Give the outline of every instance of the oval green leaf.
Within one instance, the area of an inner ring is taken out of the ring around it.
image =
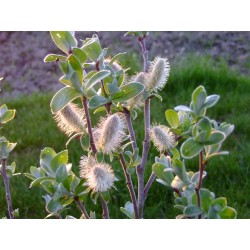
[[[138,82],[133,82],[129,83],[120,87],[121,91],[120,92],[113,95],[112,100],[116,101],[117,102],[123,102],[128,100],[136,96],[141,93],[144,89],[144,85]]]
[[[74,37],[71,32],[67,31],[52,31],[50,32],[52,39],[57,46],[57,47],[61,49],[64,53],[69,54],[69,52],[74,48],[72,47],[77,47],[77,41]]]
[[[81,97],[82,94],[76,91],[74,88],[67,86],[58,91],[53,97],[50,104],[51,109],[52,113],[54,113],[60,110],[65,107],[68,103],[75,99],[79,97]]]
[[[187,216],[189,216],[194,217],[202,214],[203,212],[198,206],[194,205],[189,205],[191,206],[187,206],[183,211],[183,213]]]
[[[217,144],[223,141],[225,138],[226,137],[224,133],[219,131],[213,131],[210,136],[209,139],[204,142],[205,145],[210,145]]]
[[[199,154],[203,147],[203,145],[198,143],[193,140],[193,138],[189,138],[189,139],[185,141],[182,145],[180,149],[181,154],[183,158],[190,159],[194,157]]]
[[[92,97],[89,102],[88,105],[89,108],[92,109],[99,107],[110,102],[109,100],[102,96],[97,96],[99,95]]]
[[[60,60],[65,61],[67,60],[67,57],[65,56],[60,55],[56,54],[49,54],[44,58],[44,62],[51,62]]]
[[[93,87],[98,83],[105,78],[110,75],[111,72],[107,70],[103,70],[101,71],[100,71],[94,74],[89,80],[86,85],[86,87],[87,91]]]
[[[169,109],[165,112],[165,114],[166,118],[169,124],[172,128],[177,128],[179,125],[179,117],[176,111]]]

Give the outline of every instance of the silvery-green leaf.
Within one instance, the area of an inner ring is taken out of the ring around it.
[[[77,98],[78,98],[82,96],[82,94],[78,92],[73,88],[68,86],[59,90],[53,97],[50,104],[51,109],[53,113],[55,113],[63,108],[70,102]]]

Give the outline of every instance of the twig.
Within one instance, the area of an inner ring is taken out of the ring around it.
[[[141,164],[137,167],[138,183],[138,201],[139,215],[142,219],[143,214],[144,198],[144,176],[145,168],[147,160],[148,153],[150,145],[150,138],[149,134],[150,126],[150,99],[146,99],[148,100],[145,100],[144,113],[144,127],[145,135],[143,143],[143,147],[142,160]]]
[[[198,185],[195,189],[197,197],[197,203],[199,207],[201,206],[200,197],[200,190],[202,186],[203,170],[204,170],[203,159],[203,152],[201,151],[199,155],[199,180]],[[201,219],[201,215],[199,215],[198,218]]]
[[[89,112],[88,108],[87,97],[83,96],[82,99],[82,103],[84,108],[85,116],[87,121],[87,125],[88,131],[90,138],[90,145],[92,150],[95,156],[97,152],[96,147],[94,141],[94,139],[92,129],[91,121]]]
[[[156,175],[152,172],[144,189],[144,202],[146,200],[148,192],[151,186],[155,179]]]
[[[6,195],[6,199],[9,215],[10,219],[14,219],[12,203],[11,199],[11,195],[9,185],[9,180],[7,175],[6,166],[6,160],[7,160],[6,158],[2,158],[1,162],[2,164],[2,173],[5,189]]]
[[[144,111],[144,128],[145,134],[143,144],[142,162],[141,163],[137,168],[138,186],[138,203],[139,215],[141,219],[143,217],[143,213],[144,199],[145,201],[144,194],[144,175],[147,158],[150,145],[149,133],[150,125],[150,98],[149,98],[145,100]],[[145,36],[140,36],[138,39],[141,46],[142,56],[143,56],[144,68],[144,72],[148,72],[148,52],[146,48],[145,37],[147,36],[143,35]]]
[[[129,133],[130,137],[130,139],[132,142],[132,147],[134,151],[135,151],[135,150],[137,147],[136,139],[135,134],[133,127],[131,118],[131,114],[129,110],[128,109],[124,107],[123,110],[123,112],[125,116],[126,120]]]
[[[126,179],[126,183],[129,190],[130,195],[133,205],[133,206],[135,213],[135,218],[139,218],[138,210],[136,197],[132,181],[130,174],[127,171],[126,163],[123,155],[121,153],[119,156],[120,160],[124,173]]]
[[[144,71],[147,72],[148,68],[148,52],[146,48],[145,37],[147,36],[143,35],[145,36],[140,36],[138,39],[139,43],[140,42],[142,53],[144,65]]]
[[[89,216],[86,210],[85,205],[85,204],[80,201],[78,196],[74,197],[75,202],[77,203],[81,211],[84,215],[86,219],[89,219]]]
[[[102,214],[104,219],[109,219],[109,212],[107,204],[107,202],[100,196],[101,201],[103,210],[103,214]]]

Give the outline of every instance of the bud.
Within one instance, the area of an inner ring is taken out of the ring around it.
[[[93,134],[95,143],[98,150],[101,151],[106,154],[113,152],[120,146],[124,138],[125,134],[124,130],[125,128],[125,123],[123,118],[121,114],[114,114],[105,118],[101,119],[101,120],[97,128],[95,129]]]
[[[154,145],[160,152],[166,150],[173,148],[176,144],[175,137],[168,127],[161,125],[156,125],[158,126],[153,126],[150,130],[150,138]]]
[[[140,94],[128,100],[127,103],[128,109],[130,110],[134,108],[139,108],[143,106],[144,102],[144,92],[143,90]],[[132,81],[134,82],[138,82],[144,85],[145,87],[146,79],[146,74],[147,73],[141,72],[135,76]]]
[[[159,89],[165,88],[164,87],[169,76],[170,68],[170,66],[168,60],[165,58],[156,57],[154,61],[151,63],[149,71],[147,75],[146,89],[149,90],[154,91],[152,90],[156,91]]]
[[[54,118],[57,123],[57,125],[61,131],[65,133],[66,135],[70,136],[74,133],[80,133],[85,131],[86,123],[86,122],[83,111],[79,109],[77,105],[72,103],[69,103],[69,104],[59,111],[55,113]]]
[[[114,184],[114,180],[115,182],[117,180],[110,165],[109,165],[105,163],[99,163],[91,156],[88,157],[84,156],[81,159],[79,167],[80,169],[80,177],[86,179],[88,187],[96,192],[105,192],[109,190]]]

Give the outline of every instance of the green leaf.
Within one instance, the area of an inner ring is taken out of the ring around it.
[[[59,48],[64,52],[67,54],[75,47],[77,47],[77,41],[74,37],[71,32],[65,31],[52,31],[50,32],[52,39],[57,46]]]
[[[173,109],[176,109],[174,110],[178,112],[179,111],[188,112],[189,113],[193,113],[193,110],[188,107],[183,105],[178,105],[180,106],[177,106]]]
[[[108,48],[104,48],[103,50],[102,48],[102,51],[100,55],[98,56],[97,61],[99,62],[104,60],[104,58],[106,55],[108,51]],[[103,64],[100,64],[100,68],[103,69]]]
[[[226,206],[224,209],[219,212],[219,215],[221,219],[236,219],[237,217],[237,213],[235,209],[231,207]]]
[[[17,110],[7,110],[4,114],[0,116],[0,123],[2,123],[2,124],[6,123],[14,118],[16,111]]]
[[[203,212],[198,206],[194,205],[189,205],[191,206],[187,206],[183,211],[183,213],[187,216],[195,217],[202,214]]]
[[[42,180],[44,181],[40,182],[41,187],[47,192],[52,195],[55,191],[54,182],[54,180]]]
[[[193,138],[190,138],[184,142],[181,146],[180,151],[183,158],[190,159],[194,157],[200,153],[203,147],[203,145],[198,143],[193,140]]]
[[[106,77],[110,75],[111,72],[106,70],[101,70],[103,71],[99,71],[92,76],[87,83],[86,86],[87,91],[93,87],[102,80]]]
[[[55,113],[63,108],[70,102],[77,98],[82,96],[82,94],[76,91],[74,88],[68,86],[59,90],[53,97],[50,104],[51,109],[53,113]]]
[[[7,138],[1,137],[2,141],[0,143],[0,159],[4,158],[8,158],[10,152],[13,150],[17,143],[10,143],[5,139]]]
[[[83,46],[81,48],[87,55],[92,61],[96,61],[98,57],[99,57],[102,52],[102,49],[97,35],[95,35],[90,39],[86,39]]]
[[[0,117],[2,117],[8,110],[8,108],[6,104],[3,104],[0,108]]]
[[[194,184],[198,184],[199,181],[200,171],[196,172],[192,177],[191,180]],[[207,173],[208,172],[204,171],[203,170],[202,179],[206,177]]]
[[[14,218],[18,218],[19,216],[19,208],[15,209],[13,212]]]
[[[191,184],[192,183],[186,171],[185,165],[183,160],[182,162],[180,159],[174,159],[172,163],[172,169],[173,169],[175,174],[187,185]]]
[[[190,129],[191,125],[191,120],[188,114],[186,113],[184,113],[183,116],[183,122],[182,120],[183,126],[183,132],[186,132]]]
[[[109,61],[109,65],[112,66],[113,61],[114,62],[120,57],[126,54],[126,52],[122,52],[124,53],[119,53],[116,55]]]
[[[45,176],[43,177],[38,178],[31,182],[30,187],[30,188],[33,187],[38,187],[42,181],[47,180],[54,180],[54,178],[52,177]]]
[[[228,124],[224,122],[223,123],[222,122],[218,128],[219,131],[224,133],[226,136],[227,137],[232,133],[234,129],[234,125]]]
[[[113,95],[112,100],[113,100],[117,102],[123,102],[128,100],[136,96],[141,93],[144,89],[144,86],[140,83],[136,82],[133,82],[129,83],[120,87],[121,90],[122,91]]]
[[[68,74],[69,72],[69,66],[67,61],[61,61],[59,64],[59,66],[61,70],[64,74]]]
[[[45,172],[40,170],[39,172],[39,169],[33,166],[30,166],[30,171],[31,175],[35,177],[35,178],[39,178],[45,176]]]
[[[213,106],[219,101],[220,97],[219,95],[209,95],[211,96],[207,96],[205,100],[205,102],[202,108],[209,108]]]
[[[56,180],[58,183],[62,183],[69,192],[70,189],[70,184],[68,178],[67,169],[66,171],[66,167],[67,166],[63,165],[59,167],[56,172]]]
[[[24,173],[24,175],[28,178],[32,180],[35,180],[36,179],[32,174],[28,173]]]
[[[180,154],[178,150],[179,149],[173,148],[171,150],[172,156],[172,160],[176,159],[180,159]]]
[[[193,92],[192,95],[192,102],[194,110],[197,115],[199,115],[202,109],[203,109],[203,105],[205,102],[207,96],[205,88],[202,86],[197,87]]]
[[[217,144],[221,142],[225,139],[225,134],[223,132],[217,131],[213,131],[210,136],[209,139],[204,142],[205,145],[210,145]]]
[[[126,201],[125,207],[121,207],[120,209],[125,215],[131,219],[134,219],[135,217],[135,215],[133,205],[132,203],[128,201],[127,203]]]
[[[211,204],[212,207],[213,205],[213,209],[217,211],[218,212],[219,212],[226,207],[227,203],[227,201],[225,197],[220,197],[215,199],[214,199]]]
[[[40,164],[43,169],[48,173],[53,173],[51,169],[50,168],[50,163],[52,159],[53,159],[56,154],[56,153],[52,148],[46,147],[41,151],[40,158]]]
[[[90,146],[90,139],[89,134],[86,133],[84,134],[80,137],[80,142],[83,149],[83,150],[88,151]]]
[[[194,140],[199,143],[202,143],[209,139],[211,133],[212,127],[212,126],[209,120],[205,117],[203,117],[203,118],[199,120],[197,124],[193,127],[193,129],[192,133],[194,137]]]
[[[68,150],[63,150],[65,151],[62,151],[55,156],[54,157],[51,161],[50,163],[51,169],[55,172],[57,172],[58,168],[63,165],[67,165],[68,161]]]
[[[80,83],[80,85],[83,81],[83,70],[80,62],[75,55],[71,54],[68,58],[68,62],[71,67],[73,70],[74,71],[77,73],[78,79]]]
[[[46,210],[50,213],[56,213],[63,209],[65,207],[63,206],[59,203],[60,202],[53,199],[52,199],[47,203],[46,208]]]
[[[205,212],[208,212],[210,206],[213,199],[213,197],[211,193],[208,189],[201,188],[200,191],[201,207]]]
[[[73,48],[73,53],[77,58],[81,64],[85,63],[87,60],[88,59],[86,54],[85,53],[82,49],[75,47],[77,48]]]
[[[92,109],[93,109],[108,103],[110,102],[109,100],[102,96],[97,96],[99,95],[92,97],[89,102],[88,105],[89,108]]]
[[[168,184],[168,186],[171,186],[172,181],[174,180],[174,176],[173,176],[172,172],[168,171],[164,171],[167,169],[166,166],[161,163],[154,163],[152,167],[152,171],[158,178],[162,180]]]
[[[44,62],[51,62],[61,60],[66,61],[67,59],[67,57],[65,56],[60,55],[56,54],[51,54],[47,55],[44,59]]]
[[[177,128],[179,125],[179,117],[176,111],[169,109],[165,112],[165,114],[166,118],[169,124],[172,128]]]
[[[108,90],[108,93],[112,95],[113,94],[115,94],[121,91],[121,89],[115,84],[109,84],[108,82],[107,86]]]
[[[208,218],[211,219],[220,219],[220,217],[217,211],[211,206],[210,207],[208,211]]]

